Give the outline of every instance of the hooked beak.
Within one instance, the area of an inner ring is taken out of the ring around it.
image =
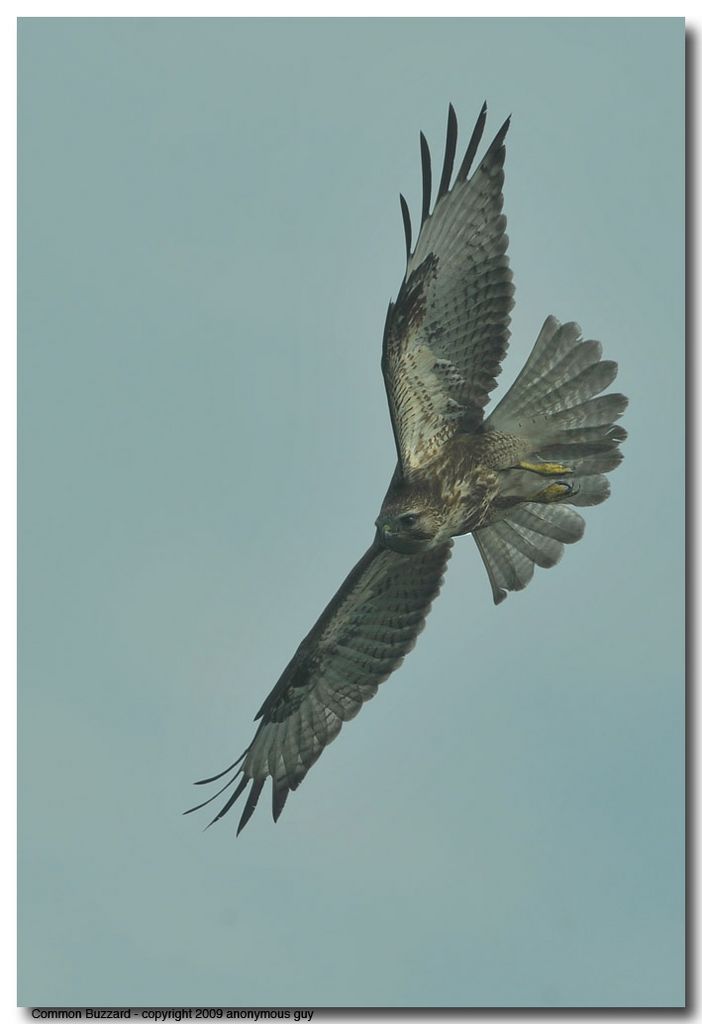
[[[393,529],[392,524],[381,517],[378,517],[375,522],[379,539],[382,540],[397,533],[397,530]]]
[[[424,542],[403,536],[399,530],[393,526],[391,522],[386,521],[379,517],[376,521],[377,533],[377,539],[383,546],[401,554],[413,554],[427,546]]]

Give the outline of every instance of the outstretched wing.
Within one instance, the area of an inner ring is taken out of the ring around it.
[[[238,827],[237,835],[252,816],[267,777],[273,780],[273,820],[279,817],[290,790],[296,789],[322,751],[339,733],[342,723],[354,717],[413,647],[434,599],[440,589],[452,542],[420,554],[402,555],[374,543],[354,568],[297,651],[255,718],[262,720],[251,744],[234,765],[202,783],[214,782],[241,766],[214,796],[190,810],[196,810],[210,802],[242,776],[238,785],[211,824],[223,817],[251,782],[251,786]]]
[[[410,215],[404,197],[400,196],[406,237],[407,271],[396,301],[389,307],[384,334],[382,366],[400,465],[405,475],[427,463],[457,430],[474,431],[482,424],[484,410],[508,345],[513,289],[507,254],[506,218],[502,215],[505,147],[509,119],[504,123],[472,177],[467,178],[484,129],[487,106],[483,106],[453,186],[449,189],[456,147],[458,121],[450,105],[445,155],[435,208],[431,214],[431,161],[426,139],[420,134],[423,181],[422,223],[416,246],[412,252]]]

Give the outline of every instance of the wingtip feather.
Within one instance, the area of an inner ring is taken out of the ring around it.
[[[484,102],[475,125],[457,176],[457,181],[463,181],[466,179],[471,167],[484,130],[487,113],[487,103]]]
[[[279,788],[275,784],[273,788],[272,807],[272,814],[274,822],[277,822],[284,807],[290,791],[286,785]]]
[[[250,819],[256,807],[265,782],[265,778],[254,780],[237,828],[237,837]]]
[[[406,254],[408,261],[411,254],[412,237],[411,218],[408,205],[403,194],[400,193],[400,202],[405,236]]]
[[[238,765],[244,758],[248,752],[249,748],[247,748],[237,760],[218,774],[208,778],[196,781],[193,785],[204,785],[216,781],[221,778]]]
[[[422,212],[421,221],[423,225],[429,215],[431,196],[431,161],[429,147],[424,133],[420,131],[420,145],[422,172]]]
[[[446,141],[442,173],[437,197],[437,201],[449,191],[451,175],[453,170],[458,132],[458,126],[457,117],[453,105],[449,103]]]
[[[235,791],[229,798],[225,804],[218,813],[207,826],[208,828],[227,814],[227,813],[239,797],[244,791],[249,782],[251,781],[249,777],[244,776],[237,787]]]

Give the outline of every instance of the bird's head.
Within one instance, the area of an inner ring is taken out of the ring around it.
[[[376,523],[378,538],[384,546],[403,554],[411,554],[427,550],[439,543],[442,538],[444,522],[439,510],[417,494],[404,500],[384,504]]]

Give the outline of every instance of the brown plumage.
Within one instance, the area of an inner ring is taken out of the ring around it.
[[[413,251],[410,211],[401,196],[407,255],[406,273],[396,301],[389,306],[383,340],[382,369],[399,460],[377,519],[375,539],[302,643],[256,716],[260,723],[253,740],[237,762],[204,783],[231,776],[207,803],[239,781],[215,821],[250,787],[238,830],[250,819],[267,778],[271,778],[274,820],[320,754],[411,650],[441,584],[454,537],[472,532],[488,572],[495,602],[528,584],[536,564],[547,568],[559,560],[565,545],[581,538],[585,524],[573,506],[596,505],[610,494],[606,476],[621,460],[619,445],[626,435],[615,423],[627,404],[622,394],[602,394],[616,376],[617,364],[602,360],[599,342],[583,341],[579,327],[548,316],[519,378],[486,420],[483,414],[507,348],[514,289],[507,254],[506,219],[502,215],[506,121],[469,178],[487,116],[483,106],[452,187],[451,182],[457,139],[457,118],[450,106],[444,159],[436,203],[431,211],[431,160],[424,135],[420,139],[423,184],[421,228]]]

